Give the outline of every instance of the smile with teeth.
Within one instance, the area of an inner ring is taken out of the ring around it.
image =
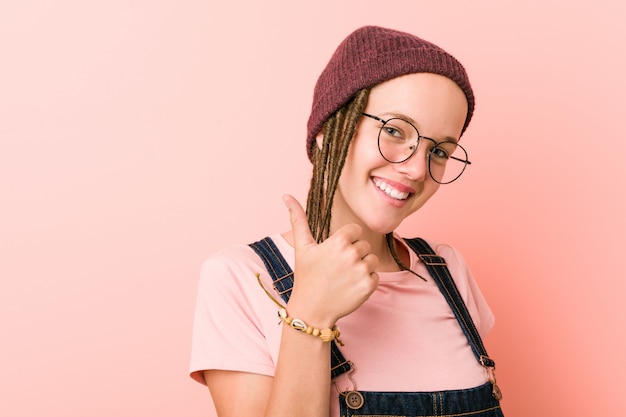
[[[390,197],[397,200],[406,200],[410,194],[407,192],[402,192],[394,188],[390,185],[384,181],[378,178],[374,178],[374,183],[380,190],[384,192]]]

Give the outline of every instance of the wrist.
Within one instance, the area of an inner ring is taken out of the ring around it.
[[[309,325],[303,320],[299,318],[290,317],[285,308],[278,309],[278,318],[287,325],[295,330],[318,338],[327,343],[336,340],[339,345],[344,346],[343,342],[339,339],[340,333],[339,328],[334,324],[331,326],[321,329]]]
[[[311,325],[320,328],[333,328],[339,318],[329,308],[332,304],[328,302],[317,301],[317,298],[304,296],[292,293],[292,295],[287,304],[283,307],[288,310],[291,317],[301,318]]]

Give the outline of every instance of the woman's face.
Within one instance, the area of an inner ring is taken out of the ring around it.
[[[440,186],[428,174],[427,153],[434,143],[422,139],[415,154],[405,162],[395,164],[386,161],[378,151],[378,133],[382,123],[364,116],[360,122],[355,136],[351,144],[334,199],[332,214],[331,232],[348,223],[357,223],[367,231],[378,233],[390,233],[408,216],[424,205]],[[371,89],[365,112],[385,120],[396,116],[412,121],[421,135],[431,138],[439,142],[452,139],[458,141],[467,113],[467,103],[464,93],[454,82],[443,76],[427,73],[420,73],[402,76],[377,85]]]

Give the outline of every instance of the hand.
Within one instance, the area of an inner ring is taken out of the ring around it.
[[[378,275],[375,271],[379,263],[378,257],[371,253],[371,245],[365,240],[359,240],[362,230],[360,226],[355,224],[344,225],[321,244],[317,244],[310,230],[304,209],[294,197],[287,195],[282,199],[289,210],[295,249],[295,274],[294,285],[288,306],[290,316],[300,318],[316,328],[332,327],[338,319],[351,313],[364,303],[375,290],[378,284]]]

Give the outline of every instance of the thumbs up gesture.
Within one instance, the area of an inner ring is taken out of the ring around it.
[[[283,199],[289,210],[295,250],[295,274],[294,285],[288,305],[290,314],[303,318],[318,327],[332,327],[338,319],[351,313],[367,300],[378,286],[378,276],[375,271],[379,263],[378,257],[371,253],[371,245],[365,240],[360,240],[362,230],[360,226],[355,224],[344,225],[323,242],[318,244],[313,237],[303,208],[294,197],[287,195]]]

